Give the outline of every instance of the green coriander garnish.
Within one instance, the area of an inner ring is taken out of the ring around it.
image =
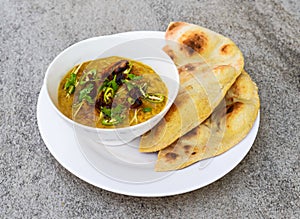
[[[67,92],[67,96],[68,96],[74,93],[76,87],[78,83],[77,79],[75,78],[77,78],[77,74],[83,63],[81,63],[77,68],[73,68],[73,71],[71,73],[69,78],[67,78],[67,80],[64,86],[64,90],[68,91]]]
[[[92,104],[94,102],[89,94],[91,94],[89,93],[93,90],[94,86],[93,84],[89,84],[89,85],[80,91],[78,100],[79,100],[80,103],[81,101],[85,100],[89,103]]]
[[[143,107],[143,112],[151,112],[152,110],[153,109],[149,107],[145,107],[144,109]]]

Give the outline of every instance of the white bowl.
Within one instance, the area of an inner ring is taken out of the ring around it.
[[[170,58],[161,50],[165,43],[164,40],[158,39],[146,39],[130,40],[132,39],[112,35],[88,39],[77,43],[64,50],[54,59],[47,69],[44,81],[46,87],[46,91],[52,106],[61,117],[68,123],[73,126],[76,134],[82,134],[89,138],[90,138],[99,143],[107,145],[118,145],[127,143],[148,131],[160,121],[169,109],[176,97],[179,89],[179,75],[176,67]],[[108,56],[119,56],[143,62],[153,68],[162,79],[168,89],[168,96],[166,106],[161,112],[145,122],[132,126],[121,128],[109,129],[89,127],[78,123],[66,117],[58,108],[58,101],[57,97],[58,93],[58,87],[60,82],[69,69],[82,62]],[[49,118],[49,122],[51,122],[51,118]]]

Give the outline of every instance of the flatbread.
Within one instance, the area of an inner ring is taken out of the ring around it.
[[[179,66],[185,65],[191,63],[197,63],[203,58],[212,68],[216,66],[223,65],[229,65],[235,67],[238,72],[242,71],[244,65],[244,61],[242,53],[232,40],[229,39],[220,34],[200,26],[183,22],[171,22],[168,27],[165,36],[168,45],[164,49],[167,54],[172,58],[175,63]]]
[[[241,141],[248,133],[251,129],[256,119],[260,104],[257,87],[248,74],[244,70],[230,89],[225,96],[225,105],[221,103],[215,112],[203,123],[185,135],[168,147],[162,150],[158,154],[158,159],[155,168],[156,171],[167,171],[179,169],[186,167],[194,163],[204,159],[219,155],[225,152]]]
[[[178,68],[180,76],[180,89],[177,98],[164,118],[160,123],[149,132],[142,136],[139,149],[142,152],[154,152],[165,148],[182,136],[200,124],[207,119],[223,98],[243,69],[244,63],[243,55],[236,45],[229,39],[221,35],[207,29],[194,25],[180,22],[170,24],[166,33],[166,39],[170,40],[166,49],[167,52],[174,61]]]

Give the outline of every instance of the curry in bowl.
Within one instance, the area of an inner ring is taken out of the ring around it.
[[[140,62],[120,57],[114,56],[85,62],[75,66],[69,70],[60,83],[58,93],[58,108],[67,117],[81,124],[93,127],[102,128],[111,128],[132,126],[146,121],[161,112],[167,103],[168,89],[158,74],[150,67]]]

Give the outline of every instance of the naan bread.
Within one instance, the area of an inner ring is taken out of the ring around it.
[[[171,22],[168,27],[165,36],[168,45],[164,49],[167,54],[172,58],[175,63],[179,66],[191,63],[197,63],[201,60],[205,60],[207,64],[213,67],[221,65],[229,65],[234,67],[238,72],[242,71],[244,65],[244,61],[242,53],[232,40],[210,30],[196,25],[183,22]]]
[[[177,98],[164,118],[160,123],[149,132],[142,136],[139,150],[142,152],[151,152],[158,151],[166,147],[207,119],[223,98],[243,69],[244,61],[242,54],[236,45],[229,39],[221,35],[207,29],[194,25],[180,22],[170,24],[166,33],[166,39],[170,40],[166,49],[168,53],[178,67],[180,78],[180,89]]]
[[[158,154],[158,159],[155,168],[156,171],[166,171],[180,169],[188,166],[198,161],[221,154],[228,150],[241,141],[251,129],[256,119],[260,105],[257,86],[251,79],[249,75],[244,70],[230,89],[225,96],[225,103],[221,103],[213,114],[203,123],[185,135],[168,147],[162,150]]]

